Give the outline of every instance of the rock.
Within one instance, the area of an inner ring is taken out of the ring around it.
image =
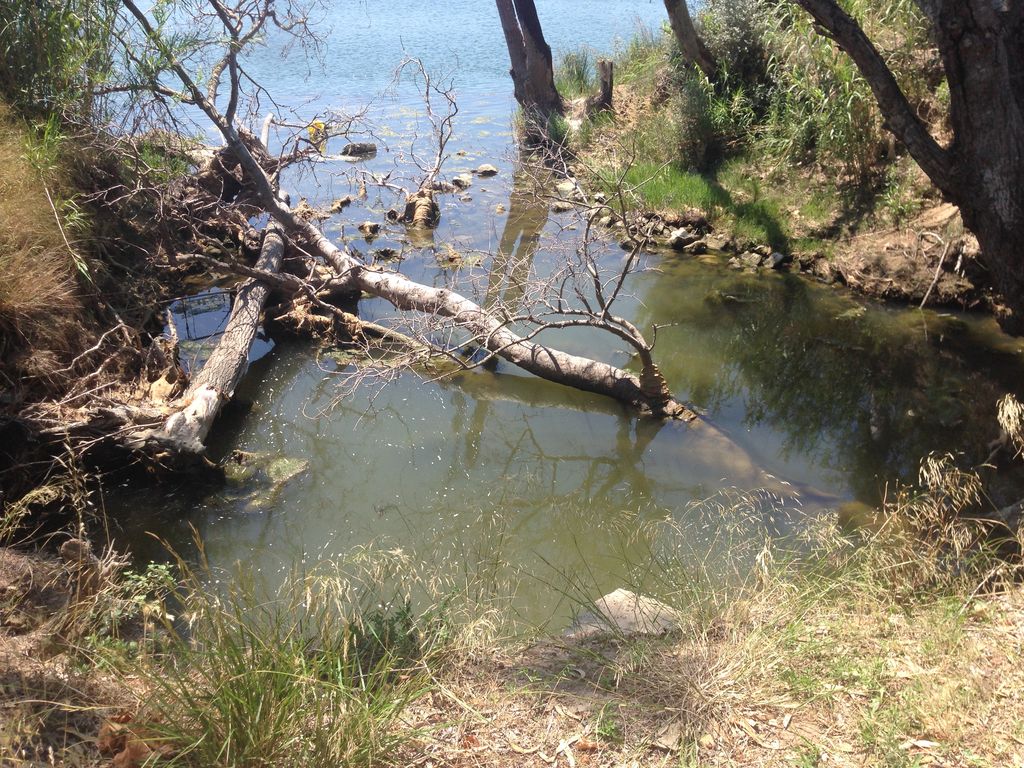
[[[358,225],[358,229],[366,238],[377,236],[380,231],[380,224],[375,222],[366,221]]]
[[[594,610],[581,613],[566,634],[574,639],[600,634],[631,635],[661,635],[679,628],[679,615],[675,610],[660,601],[622,589],[618,589],[595,601]]]
[[[695,255],[703,254],[707,252],[708,248],[705,239],[699,239],[684,247],[684,252]]]
[[[766,265],[775,270],[778,270],[787,265],[792,261],[792,257],[788,254],[784,254],[776,251],[770,254],[766,261]]]
[[[488,164],[482,164],[473,172],[482,178],[496,176],[499,172],[495,166]]]
[[[376,154],[377,150],[376,144],[367,142],[355,142],[344,145],[341,154],[350,157],[365,157],[371,155]]]
[[[604,216],[599,219],[598,223],[599,225],[607,228],[612,226],[614,219],[610,216]]]
[[[433,192],[442,194],[453,193],[462,188],[455,185],[454,183],[441,180],[436,180],[430,185]]]
[[[570,211],[574,208],[573,204],[569,202],[561,200],[557,200],[552,204],[551,209],[553,212],[560,213]]]
[[[461,202],[466,203],[467,203],[471,202],[473,198],[468,195],[464,195],[459,198]]]
[[[836,277],[836,270],[828,259],[824,257],[820,257],[812,263],[810,270],[813,275],[818,279],[827,284],[835,283]]]
[[[495,208],[495,214],[502,214],[506,213],[506,208],[503,204],[498,204]]]
[[[743,267],[752,269],[756,269],[760,267],[762,262],[762,256],[754,251],[746,251],[739,256],[739,260]]]
[[[266,472],[270,480],[275,484],[283,484],[305,471],[309,465],[308,460],[284,456],[271,458],[266,467]]]
[[[757,245],[749,249],[758,255],[763,257],[767,257],[771,255],[772,251],[771,247],[767,245]]]
[[[738,257],[731,257],[727,263],[728,266],[733,269],[740,270],[744,268],[743,264]]]
[[[608,197],[604,193],[598,192],[593,195],[592,198],[594,202],[602,205],[608,203]]]
[[[730,239],[721,236],[709,235],[705,239],[708,250],[725,251],[733,250],[734,244]]]
[[[400,257],[401,255],[397,249],[393,248],[380,248],[373,251],[373,258],[374,262],[389,261]]]
[[[76,592],[79,598],[83,598],[95,594],[102,586],[105,580],[103,565],[93,552],[91,543],[85,539],[73,538],[62,544],[59,551],[60,555],[72,577],[76,580]]]
[[[566,199],[576,202],[583,203],[587,200],[586,196],[581,189],[578,183],[575,179],[569,178],[557,183],[556,188],[558,195]]]
[[[692,231],[685,228],[679,228],[672,231],[668,238],[668,243],[674,250],[681,250],[700,239],[698,235]]]
[[[451,184],[456,188],[462,190],[466,189],[472,185],[472,174],[464,173],[453,177]]]
[[[556,189],[559,194],[564,197],[575,197],[578,191],[578,187],[575,181],[571,179],[567,179],[556,183]]]

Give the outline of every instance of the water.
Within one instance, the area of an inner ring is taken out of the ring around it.
[[[656,355],[675,394],[705,413],[708,424],[694,427],[639,418],[614,402],[531,378],[505,364],[434,383],[409,373],[383,386],[370,382],[351,393],[344,366],[306,344],[281,341],[253,364],[232,406],[218,424],[210,451],[219,456],[236,449],[307,462],[294,478],[278,483],[264,471],[213,490],[175,487],[123,491],[108,498],[126,540],[144,557],[158,552],[144,533],[152,530],[185,551],[194,525],[215,568],[237,562],[272,578],[297,562],[309,564],[365,544],[402,548],[427,561],[464,561],[468,570],[490,562],[522,579],[516,604],[531,621],[565,621],[564,591],[581,582],[590,595],[641,582],[666,521],[683,527],[694,561],[713,561],[731,547],[795,530],[806,515],[826,514],[851,499],[875,505],[893,480],[913,478],[919,459],[931,451],[960,452],[978,461],[995,432],[995,400],[1007,391],[1019,392],[1024,359],[1020,342],[1003,337],[990,319],[886,308],[788,274],[740,275],[712,257],[694,259],[662,254],[648,257],[649,270],[630,279],[621,311],[645,328],[660,324]],[[393,2],[341,4],[328,10],[327,74],[307,78],[305,64],[262,51],[248,63],[255,76],[305,116],[372,100],[365,128],[382,147],[375,158],[356,166],[330,161],[284,178],[289,190],[317,205],[358,191],[365,170],[410,186],[419,174],[411,157],[430,154],[428,137],[411,138],[426,126],[413,80],[379,98],[404,52],[450,72],[461,105],[444,174],[449,177],[485,161],[499,166],[498,177],[476,180],[466,199],[442,197],[442,223],[432,237],[411,239],[401,227],[390,226],[371,244],[353,229],[363,219],[379,220],[400,198],[369,185],[368,196],[325,223],[325,231],[370,255],[382,247],[401,252],[403,272],[430,284],[452,284],[482,300],[500,294],[511,300],[524,269],[543,274],[577,244],[582,228],[572,214],[552,214],[515,179],[511,96],[502,38],[492,4]],[[662,22],[660,2],[545,2],[541,19],[556,51],[583,42],[607,50],[633,31],[637,14],[648,25]],[[598,334],[567,332],[547,337],[556,347],[626,366],[633,361],[624,346]],[[753,491],[737,535],[730,518],[693,505],[697,501]],[[395,312],[379,301],[362,301],[359,310],[366,318],[393,318]],[[623,254],[613,241],[600,247],[603,265],[614,268]],[[465,258],[461,269],[444,260],[453,249]]]

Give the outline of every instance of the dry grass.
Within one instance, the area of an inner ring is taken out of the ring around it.
[[[732,586],[705,584],[662,596],[683,612],[682,630],[669,636],[549,640],[503,651],[485,645],[463,654],[461,662],[439,671],[434,692],[410,712],[412,725],[434,729],[417,743],[414,761],[437,765],[738,766],[1020,766],[1024,760],[1024,593],[1003,564],[982,552],[979,543],[984,526],[963,516],[978,500],[976,481],[939,457],[924,464],[919,491],[902,490],[891,499],[870,539],[854,542],[825,519],[808,529],[815,541],[814,556],[797,559],[776,543],[765,547],[752,562],[747,578]]]
[[[27,158],[26,133],[5,108],[0,108],[0,361],[6,364],[0,372],[15,380],[19,375],[44,376],[56,368],[71,346],[76,332],[76,317],[81,310],[75,274],[74,255],[65,240],[54,207],[53,191],[47,197],[47,184]]]

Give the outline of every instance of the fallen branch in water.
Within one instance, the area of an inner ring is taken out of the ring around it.
[[[181,454],[202,455],[205,450],[205,440],[221,408],[233,395],[236,387],[247,369],[250,349],[260,326],[262,311],[270,288],[266,284],[252,277],[242,283],[235,297],[227,325],[215,349],[178,402],[175,412],[157,429],[143,430],[128,441],[133,447],[146,449],[152,445],[170,449]],[[263,245],[256,266],[258,272],[274,274],[280,269],[285,243],[280,226],[273,223],[265,230]]]
[[[218,129],[228,146],[235,154],[258,199],[270,215],[283,226],[287,234],[301,239],[334,268],[341,282],[356,289],[384,299],[400,310],[411,310],[454,320],[457,327],[469,333],[487,350],[533,374],[558,383],[609,396],[627,404],[657,415],[689,420],[697,417],[692,411],[672,398],[657,367],[647,353],[642,374],[638,376],[606,363],[566,353],[551,347],[526,340],[508,328],[508,323],[457,292],[416,283],[403,275],[372,268],[335,245],[311,223],[298,216],[277,195],[269,177],[254,157],[249,145],[259,141],[251,135],[244,139],[238,130],[203,93],[175,57],[173,52],[132,0],[122,0],[150,40],[170,62],[170,67],[191,97]],[[641,340],[634,340],[634,345],[649,353],[650,346]],[[231,88],[237,88],[239,83],[232,81]],[[608,319],[602,310],[600,320]]]

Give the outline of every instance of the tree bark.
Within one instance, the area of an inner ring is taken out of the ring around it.
[[[553,63],[551,50],[546,42],[533,0],[495,0],[510,59],[514,93],[529,122],[543,127],[551,115],[564,113],[564,105],[554,83]]]
[[[1024,332],[1024,118],[1024,2],[1017,0],[994,3],[989,0],[918,0],[932,26],[933,37],[941,55],[950,94],[950,118],[954,136],[948,147],[941,147],[915,113],[883,59],[857,23],[833,0],[796,0],[853,60],[870,86],[888,126],[936,186],[960,209],[966,226],[978,237],[983,259],[1007,308],[998,318],[1003,329],[1018,336]]]
[[[180,399],[178,408],[159,429],[145,431],[133,437],[131,442],[143,445],[154,443],[174,449],[176,453],[184,455],[201,455],[205,450],[205,440],[221,408],[233,395],[235,389],[247,369],[250,349],[260,326],[260,318],[269,290],[266,284],[255,279],[247,279],[238,289],[226,327],[215,349]],[[279,272],[284,250],[284,240],[280,226],[273,222],[266,230],[260,256],[254,268],[272,274]]]
[[[695,31],[687,6],[686,0],[663,0],[669,17],[670,25],[682,56],[690,64],[698,68],[710,79],[714,79],[718,68],[716,60]]]
[[[600,112],[613,110],[614,62],[606,59],[599,59],[597,63],[599,83],[598,93],[591,97],[586,104],[586,114],[589,116]]]

